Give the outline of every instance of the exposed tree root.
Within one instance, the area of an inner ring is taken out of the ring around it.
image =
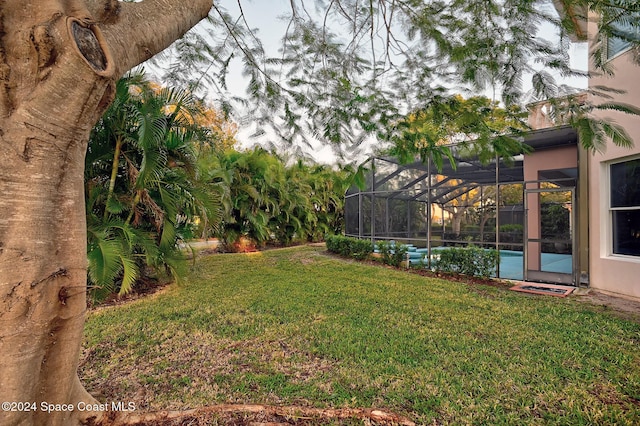
[[[199,419],[211,418],[212,415],[220,415],[220,417],[229,419],[229,424],[240,425],[295,425],[299,424],[316,425],[343,420],[364,420],[367,424],[388,425],[415,426],[414,422],[405,417],[396,414],[374,409],[323,409],[306,407],[286,406],[281,407],[253,404],[225,404],[180,411],[163,411],[144,413],[124,412],[109,412],[99,421],[90,421],[86,424],[94,426],[103,425],[120,426],[167,425],[200,424]]]

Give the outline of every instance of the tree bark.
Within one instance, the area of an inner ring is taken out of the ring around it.
[[[99,414],[79,411],[77,403],[93,401],[76,378],[86,306],[86,233],[83,184],[84,158],[91,129],[112,100],[116,80],[125,72],[163,49],[206,16],[212,4],[212,0],[146,0],[141,3],[122,3],[110,0],[95,1],[69,0],[3,0],[0,4],[0,160],[0,315],[0,402],[16,402],[15,411],[0,410],[0,425],[30,424],[69,425]],[[47,404],[66,404],[46,413]],[[30,403],[26,412],[24,403]]]

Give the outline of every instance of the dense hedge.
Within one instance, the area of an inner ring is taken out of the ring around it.
[[[497,250],[488,250],[475,246],[467,247],[451,247],[436,251],[439,259],[432,261],[432,266],[436,271],[451,273],[457,273],[476,277],[489,278],[495,271],[499,262],[499,254]],[[374,252],[374,247],[370,240],[364,240],[338,235],[326,236],[327,251],[358,260],[366,259]],[[386,264],[398,267],[406,258],[408,248],[404,245],[391,244],[385,241],[379,241],[377,245],[381,260]]]
[[[520,224],[506,224],[499,227],[501,234],[504,233],[511,233],[518,234],[522,235],[524,227]]]
[[[497,250],[487,250],[474,246],[468,247],[454,247],[441,250],[438,251],[439,258],[433,262],[433,267],[437,270],[442,272],[457,273],[472,276],[487,278],[491,276],[495,271],[499,262],[499,254]]]
[[[364,240],[337,235],[326,236],[326,244],[328,251],[347,257],[354,258],[358,260],[362,260],[368,258],[373,251],[373,245],[370,240]]]

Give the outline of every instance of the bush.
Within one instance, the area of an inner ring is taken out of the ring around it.
[[[351,256],[358,260],[363,260],[369,257],[373,250],[373,245],[370,240],[353,239],[351,242]]]
[[[391,247],[390,243],[386,241],[378,241],[376,244],[377,249],[381,259],[382,259],[383,263],[387,263],[384,261],[390,257]]]
[[[373,246],[370,240],[363,240],[337,235],[331,235],[326,238],[326,243],[328,251],[347,257],[354,258],[358,260],[362,260],[368,258],[373,251]]]
[[[398,245],[384,241],[378,241],[377,246],[383,263],[389,265],[396,267],[399,267],[402,261],[406,260],[406,256],[408,249],[406,245]]]
[[[442,272],[457,273],[477,277],[488,278],[494,273],[499,262],[499,254],[497,250],[486,250],[473,246],[461,248],[450,248],[438,251],[439,259],[432,263],[435,269]]]
[[[330,235],[325,238],[326,247],[328,251],[333,253],[340,254],[345,242],[345,237],[337,235]]]
[[[500,227],[500,232],[513,233],[517,233],[522,234],[523,232],[523,225],[519,224],[506,224],[501,226]]]

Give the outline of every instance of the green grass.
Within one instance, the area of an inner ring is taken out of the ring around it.
[[[216,255],[200,259],[183,287],[172,287],[161,294],[123,306],[96,310],[88,317],[81,378],[89,390],[107,400],[134,400],[141,409],[183,408],[230,402],[304,405],[322,407],[377,407],[406,415],[421,425],[436,422],[448,424],[640,424],[640,326],[574,300],[524,295],[495,287],[446,282],[387,268],[346,261],[325,255],[322,247],[302,247],[245,255]]]

